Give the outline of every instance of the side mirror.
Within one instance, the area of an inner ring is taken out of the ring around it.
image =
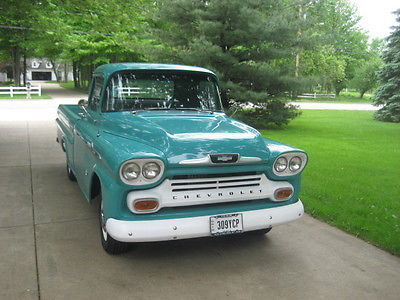
[[[78,106],[83,110],[86,111],[86,109],[88,105],[88,101],[84,99],[80,99],[78,102]]]

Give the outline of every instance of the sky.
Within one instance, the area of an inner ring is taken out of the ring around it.
[[[400,9],[400,0],[349,0],[357,7],[358,13],[362,18],[360,22],[360,26],[368,32],[371,38],[383,38],[388,36],[391,31],[390,27],[396,25],[395,17],[391,12]]]

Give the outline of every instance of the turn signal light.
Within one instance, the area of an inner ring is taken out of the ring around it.
[[[289,188],[280,188],[282,189],[277,189],[274,194],[276,200],[285,200],[289,199],[292,195],[293,194],[293,190]]]
[[[155,210],[158,206],[158,201],[154,200],[139,200],[134,203],[134,209],[137,211],[146,211]]]

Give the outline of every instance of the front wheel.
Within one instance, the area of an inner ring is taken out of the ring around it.
[[[106,224],[104,214],[103,205],[103,201],[101,195],[101,191],[99,195],[97,198],[98,198],[99,208],[99,216],[100,234],[102,246],[105,251],[109,254],[119,254],[128,251],[128,243],[120,242],[114,239],[109,235],[108,234],[106,230]]]

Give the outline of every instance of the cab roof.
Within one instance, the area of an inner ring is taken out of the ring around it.
[[[108,77],[114,73],[118,71],[129,70],[156,70],[177,71],[187,71],[205,73],[212,75],[215,77],[217,76],[211,71],[207,69],[195,66],[180,65],[174,64],[169,64],[147,63],[114,63],[110,64],[105,64],[100,66],[95,69],[94,74],[97,75],[103,75],[104,77]]]

